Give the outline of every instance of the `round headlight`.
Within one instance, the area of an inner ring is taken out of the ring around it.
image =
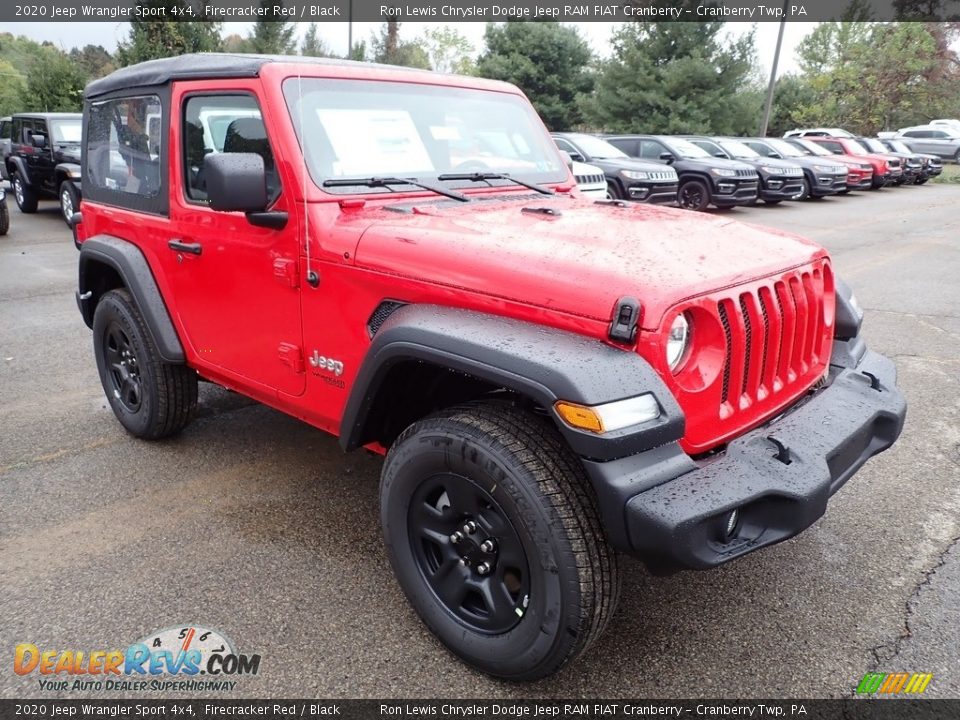
[[[671,371],[675,370],[684,356],[689,343],[690,333],[690,326],[685,314],[681,312],[674,320],[670,328],[666,348],[666,357],[668,365]]]

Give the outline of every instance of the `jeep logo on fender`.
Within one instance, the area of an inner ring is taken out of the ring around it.
[[[335,376],[339,376],[343,373],[344,365],[341,361],[325,357],[321,355],[315,349],[313,353],[309,358],[309,362],[312,367],[322,370],[333,372]]]

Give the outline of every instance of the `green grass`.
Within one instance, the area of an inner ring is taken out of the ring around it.
[[[931,180],[934,183],[943,183],[960,184],[960,165],[953,163],[949,163],[945,162],[943,171],[941,175]]]

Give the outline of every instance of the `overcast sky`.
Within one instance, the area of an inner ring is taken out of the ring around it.
[[[0,23],[0,31],[25,35],[38,41],[50,41],[66,50],[88,44],[101,45],[112,52],[120,41],[127,37],[130,25],[120,22],[41,22],[37,23]],[[798,43],[817,23],[787,23],[778,75],[796,69],[795,50]],[[568,23],[577,27],[599,55],[606,56],[610,51],[610,35],[616,24],[602,22]],[[774,52],[779,24],[772,22],[756,23],[757,52],[762,67],[768,76]],[[320,35],[335,53],[346,53],[348,31],[347,23],[318,23]],[[478,48],[482,46],[485,22],[452,24]],[[355,41],[366,40],[379,29],[380,23],[354,23],[353,36]],[[401,29],[401,38],[412,38],[421,34],[424,28],[442,23],[403,22]],[[223,35],[236,33],[242,35],[249,34],[252,23],[224,23]],[[727,27],[734,34],[746,33],[753,25],[746,23],[729,23]],[[299,23],[300,36],[306,31],[307,23]]]

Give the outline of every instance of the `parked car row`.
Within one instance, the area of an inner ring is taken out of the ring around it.
[[[711,206],[721,209],[763,201],[769,204],[843,194],[853,190],[877,189],[887,185],[922,184],[943,171],[940,156],[916,152],[900,138],[859,138],[839,127],[789,131],[784,138],[740,138],[692,135],[676,136],[631,134],[619,135],[557,132],[552,135],[557,147],[568,154],[574,162],[595,165],[594,181],[601,172],[606,182],[606,198],[661,204],[675,204],[690,210],[704,210]]]

